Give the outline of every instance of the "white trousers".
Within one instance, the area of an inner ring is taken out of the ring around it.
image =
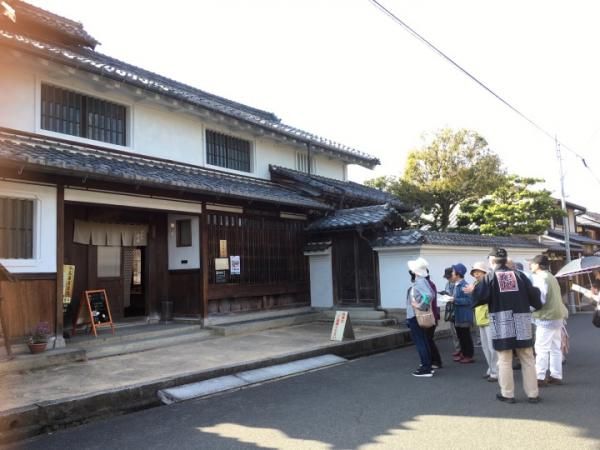
[[[497,353],[493,347],[492,336],[490,326],[483,326],[479,328],[482,349],[486,360],[488,365],[488,369],[486,374],[493,378],[498,378],[498,358]]]
[[[562,371],[561,331],[561,328],[547,328],[540,326],[536,326],[535,342],[536,362],[536,375],[538,380],[544,380],[546,377],[546,372],[550,369],[550,376],[557,379],[562,380],[563,376]]]

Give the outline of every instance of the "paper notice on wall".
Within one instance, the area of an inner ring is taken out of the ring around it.
[[[239,255],[237,256],[230,256],[230,274],[233,275],[240,275],[241,271],[240,257]]]
[[[227,258],[228,255],[227,250],[227,240],[220,240],[219,243],[219,254],[220,258]]]
[[[215,258],[215,270],[219,271],[220,270],[229,270],[229,258]]]

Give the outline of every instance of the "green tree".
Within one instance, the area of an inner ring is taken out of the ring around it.
[[[556,201],[551,196],[550,192],[544,189],[536,189],[536,185],[543,183],[543,179],[523,177],[516,175],[509,175],[503,184],[496,189],[492,194],[478,201],[467,201],[459,207],[461,211],[458,217],[458,225],[461,230],[497,236],[519,234],[540,234],[548,228],[552,217],[562,217],[563,213]]]
[[[485,139],[475,132],[464,129],[456,131],[449,129],[442,129],[422,148],[409,153],[402,177],[383,177],[369,180],[367,184],[394,194],[405,202],[418,208],[420,214],[415,219],[415,226],[430,225],[432,229],[444,231],[448,228],[452,211],[460,204],[469,199],[477,199],[489,194],[502,184],[505,176],[498,156],[490,150]]]

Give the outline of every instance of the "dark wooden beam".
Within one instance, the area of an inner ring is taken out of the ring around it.
[[[64,257],[65,251],[64,247],[65,243],[65,220],[64,197],[64,185],[60,184],[57,187],[57,241],[56,264],[56,309],[55,332],[56,337],[55,348],[60,348],[65,347],[65,343],[63,335],[64,325],[63,294],[63,275]]]
[[[202,319],[206,319],[208,317],[209,273],[209,265],[208,234],[208,228],[207,224],[208,216],[206,209],[206,202],[202,202],[202,213],[200,217],[200,243],[201,241],[200,250],[200,257],[202,274],[201,281],[201,306],[200,310]]]

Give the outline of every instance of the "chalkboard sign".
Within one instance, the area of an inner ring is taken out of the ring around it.
[[[97,329],[103,327],[110,327],[114,336],[115,332],[106,291],[102,289],[100,290],[88,290],[84,292],[82,300],[80,302],[78,312],[75,316],[73,327],[73,335],[75,335],[77,326],[88,325],[91,329],[95,336],[97,336]]]

